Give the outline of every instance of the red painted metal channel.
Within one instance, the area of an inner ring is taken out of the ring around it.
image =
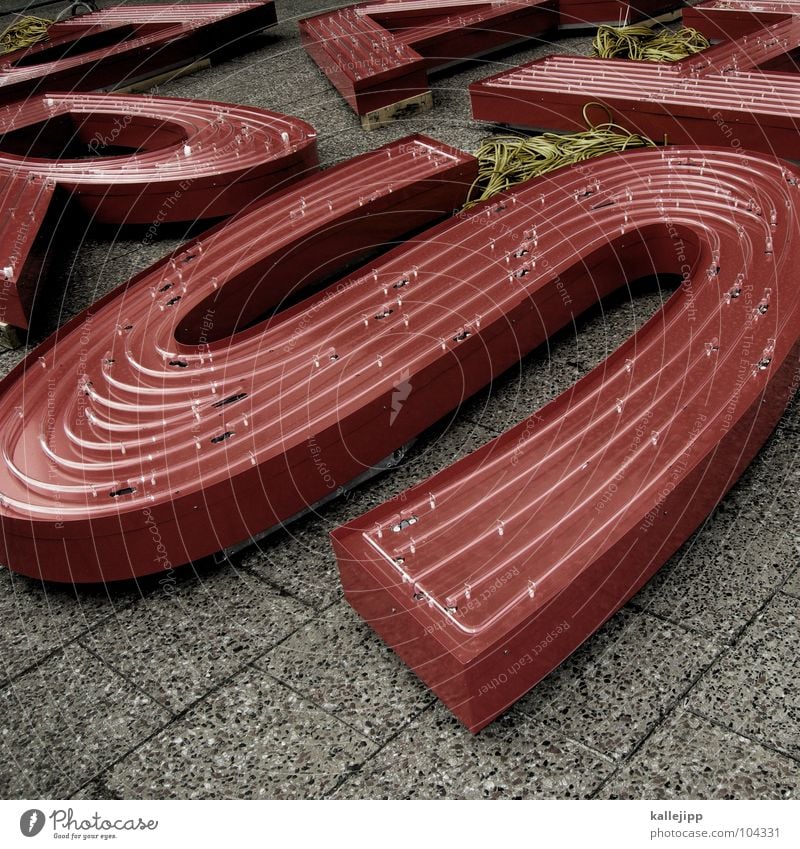
[[[797,49],[800,44],[800,18],[793,16],[780,16],[779,20],[754,25],[753,29],[734,38],[729,37],[694,55],[667,65],[683,76],[710,76],[716,78],[719,86],[719,77],[766,67],[775,61]]]
[[[56,581],[81,582],[122,579],[155,572],[213,553],[283,521],[331,492],[331,480],[345,484],[402,445],[458,401],[452,393],[388,428],[388,406],[397,373],[414,350],[438,370],[457,361],[442,352],[437,338],[457,334],[456,316],[416,302],[423,281],[414,264],[446,247],[438,242],[400,250],[372,271],[351,276],[260,321],[311,282],[320,281],[366,252],[441,218],[462,204],[478,169],[474,157],[418,135],[391,144],[312,177],[202,235],[77,316],[32,353],[0,385],[0,487],[1,561],[17,572]],[[406,312],[435,334],[424,343],[404,324]],[[331,474],[320,474],[318,454],[323,451]]]
[[[620,25],[633,23],[658,16],[680,8],[683,3],[672,0],[619,0],[558,0],[559,20],[561,28],[581,29],[602,24]]]
[[[800,15],[766,13],[757,17],[743,17],[742,5],[734,3],[704,13],[705,6],[697,7],[697,15],[688,20],[720,42],[700,53],[674,63],[654,63],[560,55],[547,58],[500,73],[473,84],[470,88],[474,118],[522,127],[574,130],[584,128],[583,109],[588,102],[603,104],[617,122],[662,142],[727,145],[795,158],[800,111],[795,59],[800,43]],[[800,9],[800,4],[792,4],[792,10]]]
[[[710,39],[734,39],[753,32],[755,28],[779,21],[787,17],[800,14],[800,2],[796,0],[767,0],[756,2],[752,0],[712,0],[693,6],[688,6],[681,12],[684,25],[698,29]]]
[[[332,11],[300,21],[300,33],[306,50],[356,112],[361,115],[428,91],[427,72],[450,65],[455,61],[483,54],[526,38],[542,35],[557,25],[556,0],[501,0],[491,3],[472,0],[388,0]]]
[[[717,149],[677,148],[612,155],[524,185],[481,207],[437,238],[440,255],[419,270],[432,303],[458,271],[441,260],[468,245],[470,274],[463,274],[449,303],[451,316],[473,332],[460,348],[466,376],[470,359],[488,357],[503,367],[605,294],[642,274],[682,274],[683,285],[645,326],[574,387],[500,437],[416,487],[332,533],[348,601],[472,731],[481,729],[560,663],[639,589],[707,516],[752,459],[776,423],[796,385],[800,332],[800,292],[795,279],[800,256],[800,192],[797,171],[772,158]],[[413,358],[407,362],[413,401],[421,379]],[[473,310],[481,315],[480,327],[467,321]]]
[[[758,71],[686,77],[677,69],[661,64],[564,56],[554,56],[507,71],[470,85],[473,115],[476,119],[522,127],[574,130],[585,129],[582,110],[588,102],[605,105],[616,122],[661,142],[727,145],[789,157],[796,155],[800,112],[800,91],[796,74]],[[596,110],[591,116],[605,120],[603,110]]]
[[[53,203],[55,185],[52,180],[36,176],[20,176],[13,174],[0,178],[0,258],[0,323],[26,328],[30,305],[30,295],[34,290],[41,275],[47,251],[38,237],[47,230],[44,226]]]
[[[3,56],[0,66],[0,102],[18,101],[43,90],[84,91],[114,88],[152,77],[158,73],[185,66],[198,58],[233,50],[241,40],[274,24],[276,20],[274,2],[203,3],[180,5],[124,5],[61,21],[49,27],[48,40]]]
[[[752,3],[748,0],[713,0],[683,10],[684,26],[692,27],[700,31],[711,41],[735,41],[744,43],[759,30],[776,23],[797,20],[800,15],[800,1]],[[800,53],[796,45],[787,44],[786,52],[773,58],[761,57],[740,67],[759,67],[764,71],[777,71],[796,72]]]
[[[194,220],[230,215],[268,192],[280,188],[317,167],[316,134],[312,127],[303,121],[261,109],[200,101],[132,95],[54,93],[35,96],[17,105],[0,107],[0,181],[13,180],[7,191],[16,198],[2,208],[8,212],[0,226],[0,266],[4,288],[1,305],[6,323],[26,328],[33,290],[22,282],[32,276],[26,268],[35,234],[42,231],[49,205],[42,198],[52,198],[55,185],[67,191],[94,221],[122,224],[146,224]],[[16,186],[23,177],[32,179],[31,189],[18,196]],[[65,149],[80,148],[84,158],[61,158]],[[102,155],[110,150],[123,152],[118,155]]]

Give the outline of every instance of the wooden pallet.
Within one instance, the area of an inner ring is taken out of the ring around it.
[[[151,77],[137,81],[136,82],[113,89],[116,93],[139,93],[146,92],[172,81],[200,70],[208,68],[212,64],[208,58],[198,60],[182,67],[172,69]]]
[[[361,116],[361,123],[363,130],[372,131],[396,121],[405,119],[432,109],[433,105],[432,91],[422,93],[372,111]]]

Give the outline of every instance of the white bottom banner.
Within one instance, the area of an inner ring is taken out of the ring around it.
[[[796,801],[581,801],[495,801],[492,806],[476,801],[413,802],[171,801],[0,801],[0,847],[33,846],[44,843],[100,842],[116,846],[169,847],[210,846],[260,847],[275,842],[318,846],[346,839],[348,847],[386,848],[463,842],[492,849],[501,841],[521,841],[521,846],[640,848],[645,846],[780,847],[800,846],[800,804]],[[314,805],[316,812],[300,810]],[[392,827],[393,816],[400,820]]]

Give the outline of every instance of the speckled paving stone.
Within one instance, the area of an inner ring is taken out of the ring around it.
[[[578,361],[588,370],[610,355],[647,321],[671,296],[674,290],[651,280],[617,291],[604,302],[595,306],[578,319],[576,327],[563,329],[550,346],[550,355],[556,359]]]
[[[775,513],[770,515],[739,509],[735,498],[727,498],[709,518],[701,529],[682,547],[633,600],[635,605],[725,642],[730,642],[781,584],[798,562],[798,546],[790,520]]]
[[[109,665],[136,682],[161,703],[176,711],[184,708],[214,688],[302,624],[310,616],[310,608],[280,593],[249,573],[223,565],[208,568],[198,577],[182,569],[176,576],[165,575],[157,588],[142,601],[82,638],[86,645],[101,656]]]
[[[4,682],[44,659],[49,654],[70,642],[81,633],[100,621],[114,616],[132,603],[138,595],[132,588],[75,587],[60,585],[48,584],[11,573],[5,567],[0,570],[0,682]]]
[[[580,378],[611,353],[621,344],[659,308],[669,292],[648,291],[637,297],[619,294],[605,306],[593,308],[576,328],[566,329],[495,380],[493,384],[482,391],[464,405],[464,414],[469,418],[499,433],[532,415],[548,402],[569,389]]]
[[[390,498],[401,497],[405,490],[421,482],[479,448],[496,436],[497,432],[473,422],[462,408],[451,414],[423,434],[411,448],[406,458],[398,468],[387,474],[381,482],[381,491],[374,494],[375,502],[379,503]]]
[[[101,780],[94,780],[80,789],[79,791],[71,795],[70,798],[76,800],[112,800],[118,798],[105,785]]]
[[[149,266],[176,248],[183,239],[165,238],[163,233],[157,239],[141,234],[139,238],[130,231],[109,225],[101,229],[94,227],[85,232],[78,228],[79,242],[63,250],[65,255],[52,268],[46,284],[40,291],[33,306],[32,331],[33,341],[41,342],[59,326],[143,269]],[[178,228],[173,226],[172,233],[178,232]]]
[[[795,539],[800,539],[795,520],[800,510],[800,442],[796,432],[787,426],[788,412],[781,420],[772,435],[726,499],[731,507],[766,524],[780,524],[787,535],[793,535]]]
[[[536,413],[546,404],[568,389],[588,370],[575,361],[563,362],[537,352],[500,376],[490,385],[464,404],[463,413],[467,418],[498,434],[526,419],[535,425]]]
[[[243,549],[232,558],[233,563],[258,574],[264,581],[311,606],[319,608],[326,607],[342,595],[335,558],[327,534],[340,524],[358,515],[374,503],[374,494],[366,506],[363,490],[345,494],[321,507],[313,508],[309,513]]]
[[[258,666],[376,741],[383,741],[412,719],[419,711],[433,702],[434,696],[345,602],[340,601],[257,662]]]
[[[800,568],[798,568],[790,577],[781,589],[783,593],[799,598],[800,598]]]
[[[257,574],[269,584],[313,607],[320,608],[327,606],[342,595],[335,558],[332,549],[326,551],[327,537],[325,523],[314,516],[303,520],[300,531],[296,531],[294,524],[249,547],[234,557],[234,562]]]
[[[780,426],[788,431],[791,431],[796,437],[800,424],[800,393],[796,393],[794,397],[788,406]]]
[[[558,729],[564,734],[614,758],[623,758],[644,738],[661,719],[668,707],[676,701],[713,658],[715,651],[711,641],[671,624],[626,608],[614,617],[559,668],[530,692],[518,705],[518,709]]]
[[[299,34],[295,28],[293,38],[270,42],[239,57],[172,81],[160,86],[157,93],[164,96],[201,98],[263,108],[298,117],[311,123],[318,132],[319,139],[347,128],[357,131],[359,137],[363,136],[358,117],[354,114],[300,45]],[[326,164],[331,161],[321,145],[321,161]],[[367,148],[380,142],[366,140]],[[277,64],[281,69],[280,75],[274,74]]]
[[[16,12],[28,4],[24,3],[20,3],[15,0],[3,0],[0,3],[0,14],[3,28],[13,22],[17,16],[11,13]],[[42,6],[37,6],[36,10],[30,13],[40,16],[49,17],[53,18],[57,13],[63,9],[63,5],[57,0],[51,3],[43,3]]]
[[[336,791],[336,798],[520,798],[585,798],[613,771],[612,763],[600,755],[564,737],[554,730],[512,711],[493,723],[476,736],[472,735],[438,703],[394,739]]]
[[[18,342],[19,347],[13,348],[8,348],[0,346],[0,374],[5,375],[13,369],[29,352],[27,334],[23,331],[16,330],[16,345]]]
[[[759,744],[714,725],[707,720],[682,711],[675,711],[626,765],[612,778],[599,794],[599,798],[644,799],[782,799],[796,798],[800,789],[800,771],[796,762]]]
[[[0,798],[60,797],[76,792],[103,769],[170,720],[169,714],[126,680],[115,674],[98,659],[78,646],[72,646],[2,689],[0,696]]]
[[[223,63],[197,72],[189,77],[180,78],[161,87],[160,94],[185,97],[187,90],[195,91],[195,95],[214,100],[263,107],[286,114],[299,115],[307,101],[324,96],[330,96],[326,88],[327,80],[314,70],[316,67],[300,47],[290,47],[287,43],[280,52],[269,48],[257,50],[247,54],[249,62]],[[265,92],[264,79],[276,62],[281,64],[281,88]]]
[[[111,792],[123,798],[277,798],[318,797],[335,784],[337,777],[369,757],[376,749],[365,737],[258,670],[247,670],[229,685],[202,702],[101,777]]]
[[[688,701],[688,706],[737,732],[751,736],[800,759],[800,600],[779,593],[770,603],[762,614],[750,624],[741,639],[730,652],[721,657],[692,692]]]
[[[253,571],[270,584],[314,607],[320,608],[328,606],[342,595],[337,565],[329,539],[330,531],[358,516],[383,501],[387,478],[395,471],[385,471],[377,477],[341,494],[324,505],[312,508],[308,513],[244,549],[233,557],[233,562]]]

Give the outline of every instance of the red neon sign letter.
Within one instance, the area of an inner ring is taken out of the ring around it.
[[[427,72],[463,59],[485,53],[528,37],[541,35],[556,26],[558,18],[555,0],[502,0],[492,3],[481,0],[446,0],[442,2],[427,0],[388,0],[337,10],[300,21],[300,31],[305,48],[355,111],[362,116],[391,104],[428,93]]]
[[[74,318],[28,357],[0,385],[0,440],[5,460],[0,470],[1,561],[18,572],[59,581],[115,580],[151,573],[215,552],[286,519],[331,491],[314,462],[314,449],[330,450],[336,477],[347,483],[388,453],[386,440],[404,442],[427,422],[427,413],[375,441],[359,435],[380,413],[392,392],[391,354],[405,294],[397,276],[380,289],[372,276],[335,283],[318,295],[230,338],[232,331],[250,326],[298,291],[364,253],[433,221],[462,204],[478,168],[474,158],[424,137],[412,137],[364,155],[304,181],[194,240]],[[375,348],[387,351],[386,369],[376,360]],[[418,278],[410,266],[408,282],[412,292]]]
[[[629,280],[655,273],[678,273],[684,281],[662,310],[602,364],[534,416],[436,476],[405,493],[400,513],[396,503],[380,506],[332,534],[348,600],[472,731],[482,728],[554,668],[633,595],[698,526],[737,479],[772,430],[796,386],[800,332],[800,290],[795,281],[800,254],[800,193],[798,173],[776,159],[713,149],[677,148],[606,157],[522,186],[477,210],[440,240],[448,245],[470,244],[469,265],[481,272],[461,283],[471,294],[448,304],[456,319],[466,322],[475,309],[482,323],[462,345],[463,359],[483,360],[494,339],[506,336],[507,346],[494,345],[492,366],[503,369],[517,358],[515,343],[528,350],[600,297]],[[431,309],[435,309],[437,288],[425,267]],[[412,367],[408,379],[413,386],[419,377]]]
[[[274,2],[205,3],[180,5],[118,6],[59,22],[48,28],[48,40],[3,56],[0,68],[0,102],[6,103],[25,99],[35,93],[51,90],[82,91],[114,88],[152,78],[160,72],[183,67],[198,59],[232,47],[243,38],[272,25],[276,20]]]
[[[0,309],[4,323],[26,328],[34,280],[28,286],[26,265],[37,234],[42,228],[56,185],[67,191],[94,221],[122,224],[147,224],[228,216],[256,199],[317,167],[316,135],[312,127],[301,120],[254,108],[171,98],[101,94],[49,94],[32,97],[24,103],[4,108],[0,149],[0,182],[4,182],[4,220],[0,227],[0,281],[3,287]],[[63,158],[66,143],[68,157],[71,148],[80,148],[83,158]],[[106,155],[121,149],[121,155]]]
[[[800,44],[800,3],[766,4],[770,9],[780,5],[787,13],[749,12],[746,3],[727,0],[723,9],[712,3],[686,12],[684,17],[712,37],[726,39],[703,52],[674,63],[657,63],[560,55],[551,56],[489,77],[470,86],[473,114],[476,119],[524,127],[545,127],[568,130],[583,129],[583,110],[588,101],[605,105],[615,120],[655,140],[676,143],[725,145],[795,158],[800,120],[800,101],[797,97],[798,79],[792,54]]]

